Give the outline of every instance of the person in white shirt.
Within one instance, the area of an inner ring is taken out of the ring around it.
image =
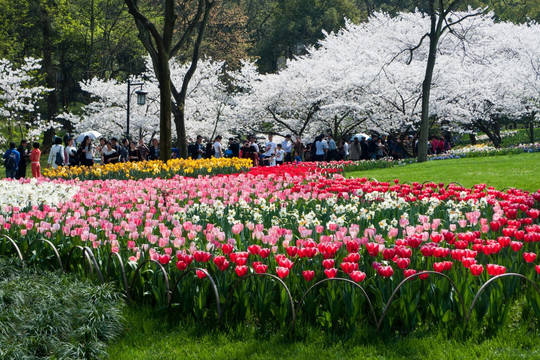
[[[60,166],[65,165],[66,161],[65,160],[64,148],[62,145],[62,140],[59,136],[55,139],[55,143],[51,148],[48,159],[48,165],[54,167],[52,168],[56,169]],[[62,160],[62,165],[57,164],[56,161],[57,157],[57,153],[59,153]]]
[[[292,160],[292,154],[291,154],[293,142],[291,141],[292,137],[291,135],[286,135],[285,140],[282,141],[281,145],[286,154],[284,160],[284,162],[291,162]]]
[[[74,140],[73,138],[69,138],[67,142],[67,145],[65,149],[65,153],[66,157],[65,156],[66,161],[66,165],[71,166],[77,166],[78,164],[77,153],[77,149],[74,145]]]
[[[263,160],[267,160],[270,164],[271,158],[275,155],[276,151],[276,144],[273,140],[273,136],[274,135],[270,134],[268,136],[268,140],[265,145],[265,152],[262,154]]]
[[[219,158],[223,157],[223,153],[221,143],[222,138],[219,134],[215,139],[213,146],[214,152],[214,156],[215,158]]]
[[[278,144],[277,147],[275,158],[275,164],[278,165],[282,165],[284,160],[285,154],[286,154],[284,150],[283,149],[281,144]]]
[[[326,154],[328,150],[328,144],[325,139],[324,135],[320,135],[317,139],[315,144],[316,146],[316,154],[315,152],[316,157],[316,161],[324,161]]]
[[[343,144],[344,160],[348,160],[349,158],[349,146],[350,148],[349,141],[346,139],[345,139]]]

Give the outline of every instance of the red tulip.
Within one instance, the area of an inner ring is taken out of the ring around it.
[[[262,248],[259,250],[259,254],[262,258],[266,258],[268,257],[270,253],[270,249],[268,248]]]
[[[289,257],[294,257],[296,256],[298,252],[298,248],[295,246],[288,246],[286,249],[286,251]]]
[[[428,278],[429,277],[429,273],[423,273],[425,274],[420,274],[418,277],[422,280],[424,280]]]
[[[433,262],[433,267],[435,271],[440,272],[442,272],[444,269],[444,263],[442,262],[435,262],[434,264]]]
[[[197,277],[201,278],[199,279],[203,279],[207,276],[206,272],[205,272],[201,270],[196,270],[196,273]]]
[[[287,277],[289,273],[289,269],[285,267],[280,267],[276,268],[276,270],[277,275],[281,278],[283,278]]]
[[[495,264],[489,264],[486,266],[488,274],[492,276],[495,276],[503,274],[506,272],[506,268],[503,266],[502,266]]]
[[[328,269],[334,267],[335,261],[334,259],[327,259],[323,260],[322,264],[325,269]]]
[[[315,274],[315,271],[311,270],[304,270],[302,273],[303,276],[305,280],[309,282],[310,281],[314,278]]]
[[[484,269],[482,265],[478,264],[474,264],[470,266],[470,270],[472,275],[477,276],[481,275]]]
[[[368,253],[370,256],[375,257],[378,255],[379,251],[379,244],[375,243],[367,243],[366,246]]]
[[[476,259],[474,258],[467,257],[463,257],[461,260],[462,263],[465,268],[469,268],[473,265],[476,264]]]
[[[425,245],[420,248],[420,251],[424,257],[429,257],[433,255],[434,246]]]
[[[188,264],[183,261],[178,261],[176,264],[177,268],[181,271],[183,271],[187,268]]]
[[[324,270],[325,275],[329,278],[334,278],[337,274],[338,270],[335,268],[329,268]]]
[[[377,268],[377,270],[378,274],[382,277],[388,277],[392,276],[394,272],[392,267],[390,266],[381,266]]]
[[[523,244],[522,242],[514,241],[511,242],[511,247],[513,251],[517,252],[522,248]]]
[[[392,248],[385,248],[383,251],[383,258],[386,260],[392,259],[393,258],[395,254],[395,250]]]
[[[359,262],[361,256],[360,255],[359,253],[351,253],[346,257],[345,257],[343,261],[346,262],[353,262],[358,263],[358,260]]]
[[[281,267],[286,267],[284,268],[290,269],[293,267],[294,263],[294,262],[287,258],[280,258],[278,261],[278,265]]]
[[[258,255],[261,248],[259,245],[251,245],[249,246],[248,247],[248,252],[252,255]]]
[[[535,268],[536,271],[539,275],[540,273],[540,265],[536,265]]]
[[[238,276],[241,277],[245,276],[247,272],[248,268],[247,266],[243,265],[241,266],[236,266],[235,271]]]
[[[172,258],[168,255],[160,255],[159,258],[159,262],[161,265],[165,265],[169,263],[171,259]]]
[[[268,268],[268,265],[260,263],[256,265],[254,263],[253,267],[254,269],[257,274],[266,273]]]
[[[527,252],[523,253],[524,260],[528,263],[530,263],[534,262],[537,256],[536,253],[525,253]]]
[[[501,226],[500,222],[496,221],[491,221],[490,224],[491,230],[495,232],[499,230]]]
[[[229,244],[230,243],[226,243],[221,246],[221,247],[223,254],[225,254],[226,255],[231,253],[233,249],[233,245]]]
[[[348,242],[347,243],[346,248],[349,253],[357,253],[359,250],[359,244],[356,240],[352,240]]]
[[[357,270],[358,270],[358,265],[357,263],[349,262],[342,262],[341,265],[342,270],[347,274],[349,274],[354,271]]]
[[[404,273],[405,278],[407,278],[417,273],[417,271],[413,269],[406,269],[405,268]]]
[[[410,259],[408,258],[397,258],[395,262],[400,269],[404,269],[408,267],[410,263]]]
[[[211,253],[206,252],[202,251],[195,251],[194,256],[195,261],[200,262],[206,262],[210,260],[212,256]]]
[[[349,274],[352,280],[356,282],[361,282],[365,279],[366,275],[364,272],[360,271],[354,271]]]

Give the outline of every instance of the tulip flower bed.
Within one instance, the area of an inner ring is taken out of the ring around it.
[[[540,262],[537,258],[540,238],[540,191],[532,193],[513,189],[503,193],[480,183],[472,188],[432,183],[420,184],[384,183],[363,179],[348,179],[313,165],[255,168],[247,173],[196,178],[175,176],[171,179],[68,181],[56,181],[67,186],[76,184],[77,190],[70,199],[50,199],[39,205],[4,206],[0,218],[0,234],[9,236],[20,250],[19,256],[31,261],[86,273],[102,281],[117,281],[130,300],[166,306],[199,319],[218,319],[226,323],[246,320],[258,323],[294,324],[296,318],[325,327],[353,327],[363,323],[378,329],[413,329],[420,323],[475,324],[479,326],[496,326],[504,322],[512,304],[518,299],[526,311],[540,315]],[[0,248],[3,253],[15,253],[15,246],[5,239]],[[34,184],[36,192],[49,183],[44,180]]]
[[[117,180],[140,179],[149,177],[170,178],[176,175],[193,177],[209,175],[211,176],[219,174],[230,174],[248,170],[253,165],[250,159],[229,158],[207,159],[194,160],[190,159],[172,159],[165,163],[161,161],[125,162],[115,164],[97,165],[90,167],[60,167],[56,169],[50,168],[43,169],[43,176],[51,178],[91,180],[119,179]]]
[[[536,143],[532,144],[520,144],[505,148],[498,148],[485,144],[470,145],[460,148],[453,149],[443,154],[429,156],[429,160],[441,160],[476,157],[497,156],[526,153],[534,153],[540,151],[540,143]]]

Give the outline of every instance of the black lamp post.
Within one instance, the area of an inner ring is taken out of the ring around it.
[[[129,128],[130,122],[130,109],[131,87],[134,86],[140,86],[139,90],[136,91],[137,97],[137,104],[140,105],[144,105],[146,102],[146,98],[147,92],[142,90],[142,87],[143,83],[141,82],[132,82],[128,78],[127,85],[127,125],[126,134],[128,139],[129,139],[130,127]]]

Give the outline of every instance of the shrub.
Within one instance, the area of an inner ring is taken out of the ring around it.
[[[13,261],[0,259],[0,312],[0,359],[54,358],[63,359],[79,359],[84,358],[93,359],[106,357],[106,343],[118,336],[123,329],[121,314],[122,301],[119,294],[115,292],[110,284],[99,286],[59,272],[48,272],[36,269],[22,269]]]

